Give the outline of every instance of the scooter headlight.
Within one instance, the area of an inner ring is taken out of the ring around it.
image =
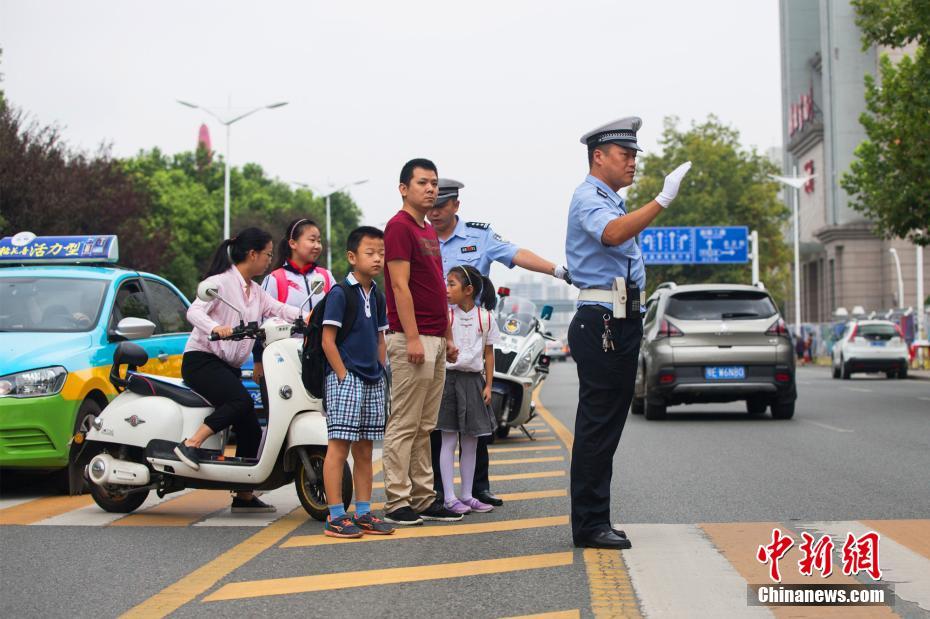
[[[0,377],[0,396],[17,397],[21,398],[54,395],[62,390],[68,372],[62,366],[54,366],[21,372]]]
[[[532,353],[528,351],[521,356],[516,365],[513,372],[516,375],[525,375],[529,373],[532,363]]]

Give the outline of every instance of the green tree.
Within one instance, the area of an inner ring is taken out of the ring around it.
[[[856,23],[862,31],[863,48],[868,49],[874,44],[901,48],[915,42],[916,50],[895,63],[885,54],[880,59],[878,80],[869,74],[865,78],[866,111],[859,117],[868,137],[855,150],[857,158],[842,178],[841,185],[852,197],[850,205],[875,223],[879,232],[886,237],[909,238],[922,245],[930,245],[930,194],[927,190],[927,180],[930,176],[930,58],[927,48],[927,38],[930,34],[930,4],[925,0],[853,0],[857,15]]]
[[[681,163],[691,159],[693,167],[685,178],[678,197],[653,223],[657,226],[694,226],[745,225],[758,232],[760,243],[760,277],[780,306],[789,292],[790,272],[790,251],[784,240],[784,227],[789,215],[788,210],[777,196],[779,186],[767,177],[778,171],[775,165],[754,150],[748,152],[740,146],[738,132],[711,115],[705,122],[693,124],[689,130],[679,130],[677,118],[667,118],[661,140],[662,153],[648,154],[638,160],[637,180],[629,192],[629,203],[634,206],[646,204],[659,194],[663,186],[665,176]],[[677,265],[649,267],[648,287],[651,292],[662,281],[682,283],[720,282],[749,283],[751,279],[751,264],[737,265]]]

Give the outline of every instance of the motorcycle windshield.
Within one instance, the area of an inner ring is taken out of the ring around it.
[[[527,299],[516,297],[504,297],[498,305],[498,326],[501,333],[512,336],[524,336],[532,332],[535,328],[537,311],[536,305]]]

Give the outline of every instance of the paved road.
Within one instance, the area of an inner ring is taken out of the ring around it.
[[[334,543],[321,535],[321,524],[306,519],[290,486],[266,496],[281,508],[277,515],[242,518],[228,514],[228,494],[197,490],[148,504],[135,514],[121,518],[98,511],[88,497],[34,496],[50,491],[33,477],[6,476],[0,487],[0,612],[5,616],[195,616],[319,615],[364,617],[438,614],[501,617],[559,613],[551,616],[771,616],[770,608],[746,606],[746,584],[767,582],[767,568],[754,559],[757,546],[768,542],[775,525],[798,540],[802,530],[836,537],[838,549],[848,532],[880,531],[883,581],[895,583],[894,614],[930,618],[930,381],[834,380],[821,367],[800,370],[800,400],[794,421],[748,417],[738,404],[672,408],[669,420],[657,422],[631,417],[614,467],[614,517],[629,532],[635,547],[623,553],[573,550],[566,522],[569,454],[577,388],[573,363],[557,364],[541,395],[542,414],[532,425],[537,441],[515,438],[492,447],[492,485],[507,503],[490,514],[468,516],[462,524],[422,526],[393,537]],[[785,582],[810,582],[797,574],[795,547],[781,562]],[[821,616],[838,610],[806,607],[790,616]],[[863,616],[894,616],[887,608],[868,608]],[[836,573],[824,582],[853,583],[856,579]]]

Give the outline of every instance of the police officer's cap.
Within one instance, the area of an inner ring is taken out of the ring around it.
[[[590,147],[608,143],[614,143],[627,148],[643,151],[638,145],[636,134],[642,124],[642,118],[633,116],[622,118],[588,132],[581,137],[580,142]]]
[[[438,194],[435,203],[436,207],[442,206],[447,201],[451,199],[457,199],[459,194],[459,190],[464,188],[464,184],[458,181],[451,179],[440,178],[438,181]]]

